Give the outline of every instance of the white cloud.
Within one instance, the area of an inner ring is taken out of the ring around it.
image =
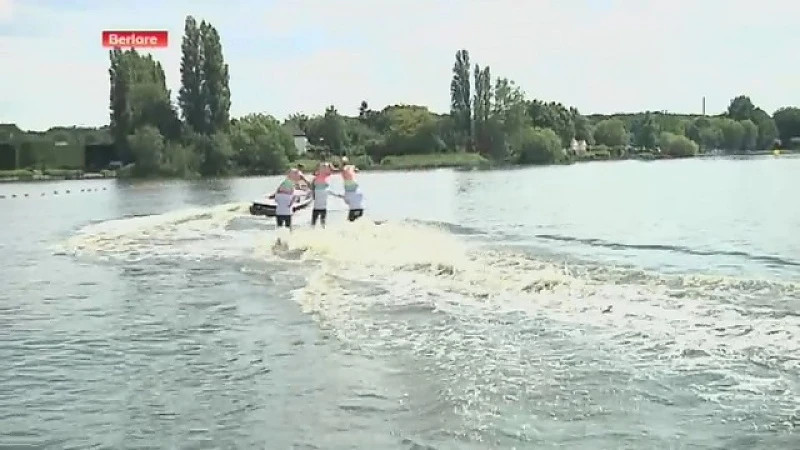
[[[531,96],[575,105],[585,112],[657,109],[698,112],[702,95],[707,95],[709,110],[722,110],[732,96],[745,92],[768,110],[800,101],[800,86],[793,75],[799,68],[791,55],[800,43],[800,35],[776,28],[776,18],[795,17],[800,10],[800,3],[766,0],[757,3],[729,0],[723,3],[682,0],[651,2],[628,0],[407,0],[400,2],[385,0],[290,0],[270,3],[244,0],[117,3],[96,2],[97,6],[68,11],[15,5],[13,17],[9,0],[0,0],[0,23],[12,24],[11,30],[33,30],[42,36],[0,37],[0,87],[0,122],[15,122],[26,128],[45,128],[57,124],[101,124],[107,120],[107,54],[100,46],[100,30],[116,28],[169,29],[172,40],[171,49],[155,52],[165,66],[173,90],[177,92],[179,47],[184,15],[188,11],[217,25],[231,69],[234,115],[260,110],[282,117],[294,111],[319,112],[330,103],[351,114],[363,98],[376,108],[389,103],[422,103],[442,111],[447,109],[451,71],[455,50],[468,48],[475,63],[491,65],[494,75],[507,76],[519,82]]]

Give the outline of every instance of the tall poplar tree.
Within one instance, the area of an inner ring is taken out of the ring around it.
[[[208,23],[202,21],[200,29],[202,48],[202,94],[207,114],[207,133],[211,134],[227,131],[230,123],[231,94],[229,84],[230,79],[229,72],[229,66],[225,62],[220,37],[215,27]]]
[[[468,149],[472,151],[472,104],[470,70],[470,56],[467,50],[458,50],[455,56],[456,60],[453,67],[453,77],[451,83],[451,115],[456,125],[457,132],[465,142]]]
[[[188,127],[194,131],[200,133],[206,133],[208,123],[205,102],[203,98],[203,56],[202,52],[203,48],[200,30],[194,17],[188,15],[185,20],[184,34],[181,47],[182,55],[180,64],[181,82],[178,98],[178,103],[181,111],[181,115]]]

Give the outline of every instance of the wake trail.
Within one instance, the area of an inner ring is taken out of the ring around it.
[[[377,225],[367,220],[315,230],[301,227],[281,238],[287,245],[275,248],[276,231],[270,221],[247,216],[246,205],[234,204],[88,225],[64,244],[63,253],[131,262],[149,258],[237,259],[255,266],[264,261],[276,262],[258,276],[274,277],[277,270],[304,278],[304,286],[294,294],[299,306],[344,342],[446,358],[448,353],[466,358],[479,347],[490,351],[482,356],[481,363],[507,367],[524,365],[522,345],[544,342],[522,332],[547,324],[540,337],[556,343],[560,339],[593,347],[637,373],[721,373],[731,386],[711,389],[698,384],[694,391],[716,402],[751,401],[768,394],[776,396],[787,411],[800,406],[797,375],[800,365],[800,315],[776,305],[799,301],[800,285],[771,280],[692,275],[663,275],[635,269],[592,264],[568,264],[486,247],[453,234],[446,225],[394,222]],[[498,336],[512,332],[507,339],[478,338],[488,331]]]

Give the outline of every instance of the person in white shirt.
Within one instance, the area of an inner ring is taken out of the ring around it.
[[[285,227],[291,230],[292,226],[292,217],[294,210],[293,206],[294,204],[294,195],[281,192],[277,192],[274,198],[276,205],[276,223],[278,228]]]
[[[327,207],[329,192],[326,190],[315,190],[314,193],[313,207],[311,221],[312,227],[317,225],[318,220],[323,229],[326,225]]]
[[[349,212],[348,213],[348,221],[352,222],[358,219],[363,216],[364,212],[363,201],[363,195],[359,188],[358,190],[345,193],[344,198],[345,203],[348,205]]]
[[[324,229],[326,223],[327,209],[327,205],[329,194],[329,178],[333,173],[334,167],[329,163],[324,162],[319,165],[311,184],[314,200],[311,222],[312,228],[319,221]]]

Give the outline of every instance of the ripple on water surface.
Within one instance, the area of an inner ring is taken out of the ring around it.
[[[45,285],[40,303],[10,301],[0,309],[1,359],[7,366],[0,374],[4,430],[13,442],[45,443],[49,436],[58,436],[57,448],[82,444],[183,446],[191,440],[211,447],[308,445],[312,448],[476,448],[496,447],[637,448],[663,447],[752,448],[757,442],[790,449],[798,414],[798,336],[800,320],[787,306],[798,300],[798,287],[788,283],[706,277],[668,276],[588,264],[567,265],[473,245],[437,227],[411,223],[360,224],[314,232],[298,230],[287,240],[288,248],[273,248],[272,230],[246,215],[239,204],[96,224],[83,229],[59,251],[89,261],[104,261],[73,272],[73,298]],[[304,314],[288,302],[290,292]]]

